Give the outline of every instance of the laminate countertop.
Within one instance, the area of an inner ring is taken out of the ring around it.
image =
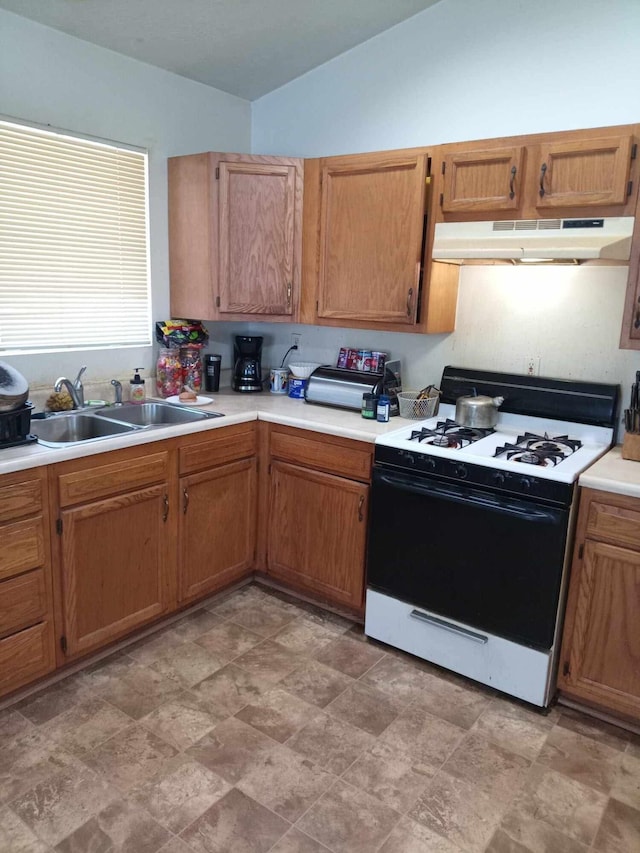
[[[640,497],[640,462],[623,459],[621,454],[622,446],[618,444],[598,460],[579,476],[579,486],[634,497]]]
[[[135,446],[255,420],[260,420],[363,441],[373,442],[377,436],[396,429],[407,423],[405,419],[395,417],[385,424],[362,418],[359,412],[348,411],[307,403],[303,400],[267,392],[244,394],[225,389],[211,395],[212,402],[197,409],[224,413],[224,417],[194,423],[148,428],[108,438],[52,448],[36,443],[20,447],[0,449],[0,474],[8,473]],[[158,399],[147,397],[148,401]]]

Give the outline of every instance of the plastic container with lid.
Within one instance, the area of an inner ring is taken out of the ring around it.
[[[376,416],[378,422],[385,423],[389,421],[390,413],[390,396],[383,394],[378,397]]]
[[[365,392],[362,397],[362,403],[361,414],[363,418],[374,420],[376,419],[376,414],[378,401],[378,397],[374,393]]]

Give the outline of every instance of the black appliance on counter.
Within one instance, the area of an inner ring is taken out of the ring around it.
[[[232,383],[232,390],[240,392],[258,392],[263,390],[262,379],[261,361],[263,337],[259,336],[239,336],[234,336],[234,367]]]
[[[37,441],[37,437],[29,432],[33,405],[29,402],[27,402],[16,409],[0,412],[0,449],[25,445]]]
[[[365,634],[537,705],[545,708],[554,696],[556,674],[579,474],[608,450],[614,440],[619,393],[619,386],[446,367],[441,381],[442,399],[438,415],[426,421],[405,421],[405,426],[376,438],[369,527]],[[456,398],[473,394],[504,397],[495,428],[477,429],[461,426],[454,421]]]

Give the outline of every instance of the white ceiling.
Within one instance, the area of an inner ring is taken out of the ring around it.
[[[84,40],[250,100],[254,100],[441,0],[0,0],[0,7]]]

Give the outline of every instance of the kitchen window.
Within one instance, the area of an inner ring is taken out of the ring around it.
[[[148,243],[147,155],[144,151],[0,120],[0,354],[151,345],[151,328]]]

